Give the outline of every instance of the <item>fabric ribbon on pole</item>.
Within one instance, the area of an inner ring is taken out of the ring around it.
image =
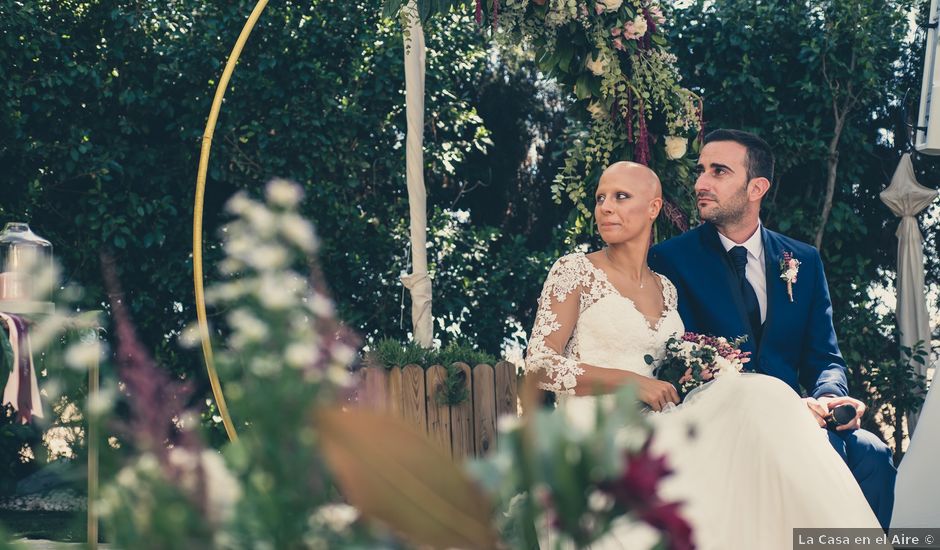
[[[17,419],[24,424],[31,422],[32,415],[41,418],[43,414],[37,378],[34,365],[26,320],[17,315],[0,313],[0,320],[6,326],[11,347],[13,351],[13,362],[10,374],[3,392],[2,405],[10,404],[17,413]]]
[[[433,341],[432,288],[427,269],[427,200],[423,174],[423,144],[425,76],[425,46],[423,29],[418,15],[416,3],[412,0],[402,12],[408,19],[408,32],[405,37],[405,77],[407,128],[406,147],[406,172],[410,217],[410,233],[412,249],[412,272],[401,277],[402,282],[410,292],[412,303],[413,340],[424,348],[431,348]]]

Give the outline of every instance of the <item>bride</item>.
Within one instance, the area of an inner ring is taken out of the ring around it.
[[[684,513],[693,526],[697,547],[708,550],[792,549],[794,528],[879,528],[879,524],[851,473],[798,396],[787,384],[773,377],[754,373],[720,377],[680,405],[676,387],[654,378],[643,356],[662,357],[667,338],[685,331],[677,309],[677,292],[671,281],[646,267],[651,230],[662,204],[659,178],[645,166],[621,161],[604,172],[596,192],[595,218],[600,235],[608,246],[597,252],[568,254],[555,262],[544,285],[526,356],[526,372],[537,373],[542,388],[558,393],[558,407],[575,422],[593,417],[595,395],[609,393],[623,385],[633,385],[640,400],[656,412],[650,415],[655,450],[666,454],[676,474],[665,479],[660,493],[665,499],[684,501]],[[600,546],[635,548],[633,540],[613,533]]]

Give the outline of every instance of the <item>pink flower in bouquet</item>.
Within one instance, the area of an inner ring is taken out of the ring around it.
[[[623,29],[622,28],[618,26],[611,29],[611,35],[615,37],[619,36],[621,33]]]
[[[621,38],[618,37],[612,41],[614,48],[621,51],[625,50],[625,48],[622,42]]]
[[[665,22],[665,18],[661,9],[660,6],[654,4],[648,8],[649,14],[656,24],[661,25]]]
[[[625,39],[636,40],[644,36],[648,30],[648,24],[646,20],[642,15],[639,15],[631,21],[626,22],[624,25],[624,31],[623,35]]]

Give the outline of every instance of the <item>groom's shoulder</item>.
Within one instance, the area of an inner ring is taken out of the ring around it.
[[[701,236],[704,226],[699,226],[674,237],[668,239],[657,244],[651,248],[650,253],[656,255],[670,256],[678,254],[686,254],[691,247],[698,247],[701,243]]]
[[[799,240],[769,229],[765,227],[768,237],[777,240],[780,247],[786,251],[793,253],[795,256],[804,258],[819,257],[819,253],[816,247],[812,245]]]

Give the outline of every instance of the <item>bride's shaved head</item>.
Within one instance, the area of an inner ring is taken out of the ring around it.
[[[642,192],[648,199],[658,198],[662,198],[662,188],[660,180],[656,173],[646,166],[635,162],[627,161],[620,161],[611,165],[605,170],[601,176],[599,184],[612,179],[631,184],[635,191]]]

